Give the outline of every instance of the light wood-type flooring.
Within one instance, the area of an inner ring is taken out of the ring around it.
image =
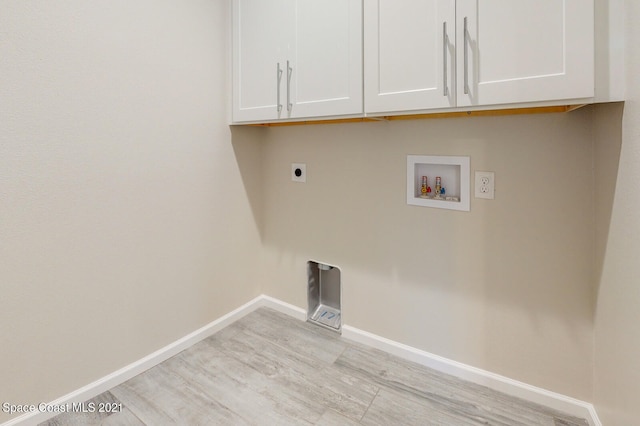
[[[303,322],[266,308],[260,308],[230,326],[164,362],[89,401],[97,404],[101,402],[121,404],[122,409],[116,413],[64,413],[48,421],[44,425],[278,425],[538,425],[558,426],[587,425],[586,421],[540,406],[446,375],[377,350],[342,339],[338,334],[309,323]]]

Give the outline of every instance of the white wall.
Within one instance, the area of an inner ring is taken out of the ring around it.
[[[265,130],[264,165],[265,205],[263,238],[266,270],[266,293],[306,309],[305,262],[312,258],[342,267],[343,279],[343,315],[345,323],[442,356],[584,400],[591,400],[593,361],[593,260],[594,252],[592,172],[592,109],[587,108],[566,114],[421,120],[415,121],[273,128]],[[470,155],[472,170],[488,170],[496,172],[496,199],[492,201],[472,199],[471,212],[459,212],[406,205],[406,154],[443,155]],[[301,185],[290,181],[290,162],[306,162],[309,182]]]
[[[640,206],[639,184],[640,180],[640,84],[637,80],[640,70],[640,31],[636,23],[640,17],[640,3],[628,0],[625,4],[626,12],[626,56],[627,92],[622,125],[623,133],[619,167],[609,234],[602,276],[599,287],[595,326],[595,404],[604,425],[623,426],[637,424],[640,417],[640,322],[640,224],[639,216]],[[600,137],[599,144],[606,148],[609,141]]]
[[[260,180],[259,143],[240,130],[232,142],[227,120],[229,85],[228,70],[228,3],[223,1],[111,0],[2,0],[0,10],[0,402],[37,403],[58,398],[155,351],[260,294],[260,284],[245,260],[257,257],[259,249],[259,192],[248,197],[243,180]],[[9,417],[0,413],[0,423]]]

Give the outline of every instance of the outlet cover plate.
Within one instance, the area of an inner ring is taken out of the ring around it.
[[[474,190],[475,194],[475,198],[490,199],[495,199],[495,173],[486,171],[475,171],[475,186]]]
[[[295,182],[306,183],[307,172],[306,171],[306,164],[304,163],[292,163],[291,166],[291,179]]]

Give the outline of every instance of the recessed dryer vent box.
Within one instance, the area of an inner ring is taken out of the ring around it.
[[[408,155],[407,160],[407,204],[428,207],[465,211],[470,211],[470,156],[430,156]],[[423,185],[423,177],[426,177],[426,186]]]
[[[308,303],[307,320],[311,322],[332,330],[341,332],[341,273],[339,268],[329,265],[313,261],[307,261],[308,283]]]

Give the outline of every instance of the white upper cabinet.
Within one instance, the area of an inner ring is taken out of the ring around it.
[[[238,0],[233,2],[233,121],[272,120],[279,118],[283,114],[282,107],[278,113],[278,88],[286,84],[284,72],[295,29],[290,25],[295,16],[294,2],[290,0]]]
[[[276,120],[363,114],[362,78],[362,0],[324,0],[320,1],[298,0],[233,0],[233,122],[270,121]]]
[[[458,106],[487,105],[585,98],[594,97],[594,5],[592,0],[457,0],[457,10]]]
[[[296,32],[297,40],[294,60],[292,101],[293,105],[292,117],[305,117],[356,114],[363,112],[362,87],[362,0],[326,0],[316,1],[302,0],[297,2]]]
[[[451,107],[456,105],[455,90],[455,46],[456,28],[455,1],[449,0],[365,0],[364,9],[364,31],[365,37],[364,52],[365,74],[365,111],[369,113]]]
[[[456,107],[501,105],[593,98],[594,94],[594,4],[592,0],[364,0],[365,112],[374,114]]]

